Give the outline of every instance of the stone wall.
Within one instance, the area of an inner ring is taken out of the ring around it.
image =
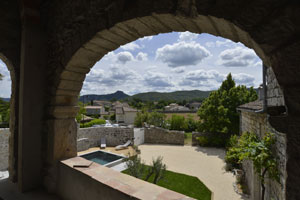
[[[9,152],[8,154],[9,148],[9,137],[10,133],[9,129],[0,129],[0,171],[4,171],[8,169],[8,160]]]
[[[78,151],[82,151],[87,149],[93,147],[99,146],[100,142],[100,138],[105,137],[106,139],[106,145],[109,146],[115,146],[126,143],[128,140],[132,140],[134,136],[133,128],[110,127],[92,127],[90,128],[82,128],[78,129],[77,138],[77,149]]]
[[[177,131],[169,130],[161,128],[153,127],[155,128],[145,128],[144,131],[144,141],[145,143],[154,144],[169,144],[180,145],[184,145],[184,132],[182,131]]]
[[[263,137],[266,132],[270,132],[274,133],[276,138],[275,151],[278,158],[278,164],[280,175],[280,184],[274,181],[267,181],[266,186],[267,184],[266,191],[266,199],[283,200],[285,199],[285,195],[286,187],[285,189],[287,175],[286,172],[286,164],[287,160],[286,147],[286,135],[277,131],[271,127],[267,120],[267,114],[258,114],[258,113],[242,111],[241,116],[240,132],[247,132],[245,131],[256,133],[259,137]],[[248,185],[252,200],[259,199],[260,194],[260,188],[256,186],[259,185],[258,177],[254,174],[253,166],[251,162],[246,162],[242,165],[246,173],[246,181]]]
[[[282,90],[279,85],[279,84],[271,67],[268,67],[267,70],[267,102],[268,106],[283,106],[285,105],[284,98]]]

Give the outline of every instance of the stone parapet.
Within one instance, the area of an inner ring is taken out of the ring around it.
[[[8,154],[9,148],[9,140],[10,132],[8,128],[6,129],[0,129],[0,171],[4,171],[8,169],[8,162],[9,152]]]
[[[145,143],[154,144],[169,144],[180,145],[184,145],[184,133],[183,131],[179,131],[169,130],[161,128],[153,127],[155,128],[145,128],[144,131]]]
[[[77,140],[77,147],[78,151],[82,151],[92,147],[95,147],[100,145],[100,139],[102,138],[106,138],[106,145],[112,147],[126,143],[128,140],[132,140],[134,136],[134,133],[133,128],[111,127],[93,127],[89,128],[80,128],[78,129]]]

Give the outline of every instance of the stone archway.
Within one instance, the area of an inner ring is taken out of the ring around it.
[[[180,15],[164,14],[154,14],[150,16],[137,18],[118,23],[109,29],[102,30],[95,34],[92,38],[76,51],[67,64],[62,72],[56,77],[55,82],[56,88],[51,99],[51,106],[48,114],[57,120],[51,120],[49,128],[53,128],[60,139],[59,141],[54,140],[54,142],[59,142],[58,147],[63,149],[58,150],[56,155],[54,151],[51,156],[53,160],[57,160],[76,155],[74,136],[70,131],[74,131],[67,128],[73,125],[73,120],[77,112],[77,101],[85,76],[97,61],[98,61],[106,54],[125,44],[133,41],[144,36],[156,35],[160,33],[165,33],[175,31],[189,31],[195,33],[209,33],[217,36],[221,36],[232,40],[241,42],[250,48],[254,49],[256,52],[265,63],[271,63],[263,51],[247,33],[226,20],[210,16],[185,17]],[[62,125],[67,129],[61,129]],[[66,122],[69,126],[65,126]]]
[[[158,1],[124,1],[120,0],[112,2],[96,1],[86,2],[78,1],[58,3],[50,9],[49,14],[53,12],[55,17],[49,23],[53,30],[49,30],[50,34],[50,52],[49,67],[53,72],[48,76],[51,83],[49,90],[50,95],[47,110],[48,119],[45,127],[48,133],[47,143],[47,163],[54,166],[56,161],[76,155],[74,118],[78,110],[76,106],[78,96],[85,76],[93,65],[107,53],[122,45],[144,36],[152,35],[174,31],[190,31],[196,33],[208,33],[241,42],[246,46],[255,50],[262,60],[268,65],[272,67],[284,93],[286,105],[288,109],[289,116],[278,116],[281,128],[286,129],[288,140],[288,151],[289,159],[287,165],[288,178],[287,183],[287,199],[297,198],[297,187],[292,183],[300,181],[300,173],[292,168],[300,165],[298,160],[300,149],[297,145],[300,139],[297,135],[299,131],[300,95],[298,66],[300,62],[298,55],[300,51],[299,31],[299,5],[295,3],[251,1],[246,6],[243,2],[219,1],[206,1],[184,0],[174,1],[170,0]],[[55,175],[50,172],[47,184],[55,183]]]
[[[10,128],[9,147],[9,167],[10,179],[15,182],[17,177],[17,173],[16,169],[18,164],[17,156],[18,150],[18,100],[19,96],[18,91],[18,85],[16,73],[12,63],[8,59],[7,57],[0,53],[0,58],[6,65],[10,73],[11,82],[11,86],[10,107],[10,125],[9,130]]]

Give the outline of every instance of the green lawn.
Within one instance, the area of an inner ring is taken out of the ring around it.
[[[205,200],[211,200],[211,192],[197,177],[185,175],[185,174],[176,173],[171,171],[166,171],[165,177],[159,181],[157,185],[177,192],[196,199]],[[148,182],[153,182],[154,175],[153,175],[149,178]],[[128,170],[124,170],[122,173],[128,174]]]
[[[184,139],[185,137],[184,141],[184,145],[192,145],[192,133],[185,133],[185,135]]]

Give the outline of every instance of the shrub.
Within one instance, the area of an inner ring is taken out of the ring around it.
[[[126,163],[125,163],[127,167],[128,173],[128,174],[137,178],[142,179],[143,176],[145,171],[145,165],[141,160],[140,156],[136,155],[134,156],[132,156],[125,159]]]
[[[199,143],[199,145],[205,147],[209,145],[209,141],[207,137],[203,136],[199,136],[198,138],[197,136],[197,139]]]
[[[234,165],[238,165],[244,160],[252,160],[255,171],[259,176],[261,183],[262,192],[261,199],[264,200],[265,186],[265,179],[267,174],[270,180],[274,180],[279,182],[279,172],[277,167],[278,165],[276,157],[273,154],[272,148],[275,143],[275,139],[274,135],[270,133],[266,133],[264,137],[260,140],[254,133],[250,133],[244,132],[238,140],[237,144],[232,147],[228,149],[225,159],[226,162]]]
[[[151,167],[148,170],[147,175],[145,179],[146,182],[154,173],[154,175],[153,183],[156,184],[159,180],[163,179],[166,171],[166,165],[162,163],[163,158],[164,157],[160,156],[156,158],[158,159],[154,159],[153,158],[152,163]]]
[[[170,129],[173,130],[177,130],[182,131],[186,129],[187,127],[187,123],[186,125],[184,116],[176,115],[172,115],[170,122]]]
[[[196,130],[198,126],[198,122],[195,120],[194,120],[192,115],[188,115],[187,119],[185,119],[186,127],[187,128],[183,131],[188,132],[192,132]]]
[[[208,133],[208,134],[200,136],[196,138],[198,141],[200,146],[207,147],[225,147],[226,142],[227,140],[226,135],[222,134],[224,133],[211,134],[213,133]]]
[[[226,148],[228,149],[237,145],[238,143],[238,138],[239,140],[238,135],[231,135],[227,142],[226,143]]]
[[[116,119],[116,115],[114,114],[110,116],[110,120],[113,121],[117,120]]]
[[[104,124],[107,122],[103,119],[95,119],[91,121],[86,123],[82,123],[80,124],[80,128],[86,128],[90,127],[94,125],[99,125]]]
[[[166,115],[162,113],[154,112],[150,112],[145,111],[141,112],[138,112],[136,117],[135,118],[134,125],[137,127],[143,127],[143,126],[145,122],[150,125],[153,125],[157,127],[165,127],[166,123]]]

